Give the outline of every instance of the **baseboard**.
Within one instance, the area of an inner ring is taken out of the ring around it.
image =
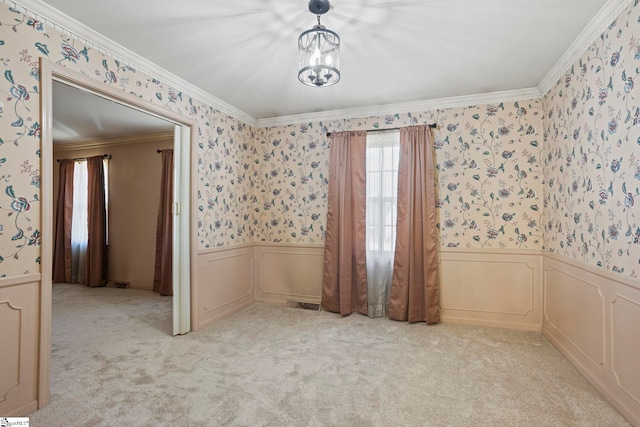
[[[441,315],[441,322],[444,323],[458,324],[480,326],[507,329],[540,332],[541,330],[541,325],[537,324],[520,323],[504,321],[498,321],[482,319],[477,319],[460,317]]]
[[[21,407],[9,412],[8,414],[3,414],[2,417],[24,417],[31,413],[36,411],[38,408],[38,400],[34,400]]]
[[[286,307],[289,301],[293,301],[305,303],[318,304],[322,303],[320,299],[311,299],[303,297],[299,297],[294,295],[285,300],[280,298],[256,298],[255,303],[260,304],[275,306],[279,306]]]
[[[575,355],[576,349],[570,349],[568,346],[564,345],[562,340],[557,337],[553,331],[543,325],[542,330],[543,335],[589,382],[614,408],[634,426],[640,427],[640,415],[623,403],[617,394],[611,391],[609,387],[584,364]]]
[[[241,303],[232,305],[224,309],[217,311],[213,316],[209,317],[195,327],[194,331],[200,330],[215,323],[216,322],[234,314],[252,305],[258,301],[254,299]]]

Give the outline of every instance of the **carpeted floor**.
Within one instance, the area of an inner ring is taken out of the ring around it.
[[[354,315],[343,319],[333,313],[259,305],[254,305],[199,332],[170,338],[171,300],[143,291],[103,288],[94,289],[57,283],[54,287],[51,401],[47,407],[30,415],[31,426],[483,426],[625,426],[629,425],[539,333],[446,324],[432,326],[409,324]]]

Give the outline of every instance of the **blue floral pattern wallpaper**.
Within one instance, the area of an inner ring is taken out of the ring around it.
[[[544,173],[546,178],[545,189],[545,243],[548,251],[570,257],[613,272],[637,278],[640,271],[640,87],[640,8],[635,0],[595,41],[582,56],[544,97],[545,121]]]
[[[214,247],[252,242],[251,219],[251,170],[253,155],[251,148],[255,129],[179,91],[141,73],[55,30],[48,29],[42,22],[28,17],[4,4],[0,4],[0,131],[0,277],[39,272],[41,238],[40,203],[40,120],[39,67],[38,58],[42,57],[173,111],[197,120],[196,136],[197,168],[198,249],[203,250]]]
[[[541,249],[543,245],[542,214],[543,165],[542,104],[540,99],[419,112],[390,114],[384,116],[308,123],[259,129],[255,148],[254,193],[254,233],[257,241],[315,244],[324,242],[328,175],[329,141],[326,133],[345,130],[380,129],[432,123],[439,125],[434,131],[438,180],[439,226],[442,246],[466,248],[504,248]]]
[[[325,133],[345,130],[380,129],[436,122],[434,133],[437,166],[439,231],[442,247],[480,249],[543,249],[632,277],[638,277],[640,253],[640,111],[637,88],[640,77],[640,9],[636,0],[589,48],[543,98],[413,112],[399,112],[380,116],[255,128],[91,48],[1,3],[0,9],[0,277],[39,272],[41,238],[40,203],[40,106],[38,57],[44,58],[195,120],[197,211],[197,246],[199,250],[256,242],[299,244],[323,244],[326,216],[329,140]]]

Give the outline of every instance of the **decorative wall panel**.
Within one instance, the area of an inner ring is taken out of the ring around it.
[[[640,292],[635,292],[635,300],[631,297],[627,297],[617,293],[611,303],[611,366],[617,385],[624,391],[636,402],[640,405]]]
[[[13,306],[9,300],[0,301],[0,323],[3,327],[0,330],[0,342],[2,342],[2,362],[0,365],[0,402],[4,402],[15,387],[19,386],[20,380],[20,347],[22,324],[22,308]]]
[[[594,367],[599,369],[605,362],[605,301],[599,286],[589,281],[551,266],[546,266],[545,271],[545,306],[544,311],[545,321],[568,341],[575,346]]]
[[[541,320],[540,251],[512,251],[508,253],[488,250],[462,250],[442,249],[441,254],[440,271],[442,318],[444,322],[466,323],[519,329],[540,330]]]
[[[543,263],[544,315],[542,332],[576,367],[632,424],[640,426],[640,283],[621,276],[570,258],[552,254],[545,254]]]
[[[289,300],[319,303],[321,299],[324,247],[316,245],[303,246],[283,245],[257,245],[256,250],[256,281],[257,285],[256,296],[257,301],[279,304],[285,304]]]
[[[0,415],[5,416],[26,415],[37,408],[38,342],[39,336],[39,318],[40,300],[39,285],[40,275],[32,274],[7,278],[0,278],[0,341],[2,348],[0,352]]]
[[[196,278],[192,278],[195,284],[192,289],[192,329],[198,330],[253,303],[255,299],[254,274],[254,250],[252,246],[226,248],[198,254]]]

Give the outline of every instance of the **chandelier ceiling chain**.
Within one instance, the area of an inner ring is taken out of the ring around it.
[[[330,86],[336,83],[340,80],[340,37],[333,31],[326,29],[320,22],[321,15],[327,12],[330,8],[330,4],[329,0],[311,0],[309,3],[309,10],[313,13],[317,15],[317,25],[310,29],[300,34],[298,41],[299,65],[298,77],[300,81],[306,85],[318,87],[326,86]]]

